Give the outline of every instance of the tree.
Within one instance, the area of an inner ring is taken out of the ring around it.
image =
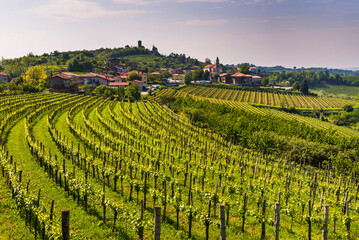
[[[348,104],[347,104],[343,106],[343,110],[346,112],[353,112],[354,109],[352,105]]]
[[[106,87],[103,94],[104,97],[110,97],[114,95],[115,89],[110,88]]]
[[[297,81],[295,81],[292,86],[292,88],[298,91],[299,91],[301,86],[299,82]]]
[[[90,92],[91,86],[87,84],[83,84],[85,85],[79,85],[78,88],[83,90],[85,94],[86,95],[90,94]]]
[[[5,87],[5,84],[0,84],[0,93],[4,91]]]
[[[121,100],[125,97],[125,90],[124,86],[118,86],[117,91],[118,99]]]
[[[194,81],[201,80],[201,78],[202,80],[203,70],[196,70],[195,71],[194,70],[192,74],[192,78]]]
[[[302,92],[304,95],[308,95],[309,93],[309,89],[308,84],[306,79],[304,79],[301,84],[300,87],[301,94]]]
[[[94,89],[93,94],[100,96],[104,95],[104,93],[107,88],[105,85],[100,85],[98,86]]]
[[[133,84],[131,85],[130,85],[126,88],[125,93],[126,97],[127,97],[133,100],[139,100],[141,97],[141,90],[137,84]]]
[[[207,70],[205,71],[204,71],[203,75],[202,79],[203,77],[203,80],[208,80],[209,78],[209,71]]]
[[[167,71],[166,71],[162,73],[161,74],[161,75],[163,79],[167,79],[173,76],[172,75],[172,74]]]
[[[217,82],[219,77],[219,75],[220,74],[216,73],[214,74],[213,75],[213,81]]]
[[[91,61],[91,58],[82,53],[72,58],[67,61],[67,65],[68,71],[77,71],[81,72],[92,71],[94,67],[93,64],[96,64],[96,61]]]
[[[249,66],[249,64],[247,63],[243,63],[240,67],[239,72],[238,70],[239,73],[248,74],[250,73]]]
[[[38,85],[43,84],[47,76],[44,70],[39,66],[33,66],[35,67],[31,67],[26,71],[25,75],[25,79],[26,83],[28,83],[34,85]]]
[[[186,73],[184,77],[184,82],[187,86],[188,85],[190,84],[192,79],[191,80],[191,75],[188,73]]]
[[[265,78],[262,78],[261,82],[263,86],[267,86],[269,82],[269,79],[267,77],[263,77]]]
[[[139,74],[135,72],[132,72],[134,73],[130,73],[126,78],[126,81],[141,80],[142,80],[142,76]]]

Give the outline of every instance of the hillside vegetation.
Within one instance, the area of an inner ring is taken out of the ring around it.
[[[259,239],[263,233],[269,240],[274,238],[276,228],[281,239],[302,239],[309,235],[320,240],[323,228],[323,210],[329,208],[328,233],[329,239],[345,238],[348,234],[354,239],[359,237],[359,222],[357,218],[357,184],[354,172],[356,164],[337,166],[345,159],[325,161],[317,168],[310,165],[316,163],[305,154],[299,159],[263,146],[261,150],[252,148],[260,143],[247,144],[240,139],[229,141],[222,137],[223,132],[219,124],[215,124],[217,114],[224,114],[223,125],[235,129],[241,125],[240,120],[231,126],[231,118],[236,119],[245,113],[247,119],[252,119],[253,129],[268,136],[278,128],[294,122],[279,120],[267,130],[262,129],[255,119],[274,119],[214,104],[189,100],[180,100],[172,106],[177,106],[178,115],[154,101],[141,102],[119,102],[104,98],[59,94],[38,94],[0,98],[0,113],[3,120],[0,127],[2,141],[0,155],[0,160],[2,184],[12,190],[14,199],[8,199],[19,208],[22,220],[27,223],[31,232],[45,238],[61,238],[60,210],[70,208],[70,236],[75,239],[94,238],[116,238],[123,239],[154,238],[154,206],[160,206],[163,220],[161,227],[161,239],[218,239],[224,228],[227,239]],[[330,138],[340,138],[334,135],[325,136],[326,131],[318,131],[297,124],[293,129],[293,135],[300,138],[301,131],[317,133],[318,143],[326,138],[333,149],[339,149],[338,142],[330,143]],[[198,107],[204,108],[203,119],[196,113]],[[53,219],[50,218],[52,200],[54,200]],[[274,218],[275,208],[279,209]],[[200,127],[195,126],[190,123],[197,123]]]
[[[271,92],[266,90],[256,89],[254,88],[250,90],[248,89],[243,90],[239,89],[232,89],[212,87],[210,86],[191,85],[176,92],[176,96],[194,96],[206,98],[210,98],[226,100],[237,102],[244,102],[257,105],[270,106],[282,108],[292,107],[302,109],[314,108],[321,109],[319,108],[326,109],[340,108],[347,104],[356,105],[356,101],[335,98],[321,97],[307,96],[299,94],[294,94],[283,92]]]
[[[331,85],[323,84],[324,85],[320,85],[310,86],[310,90],[315,93],[319,96],[337,97],[344,98],[357,97],[359,94],[359,87],[357,86],[336,85]]]
[[[121,63],[131,70],[140,69],[146,72],[152,72],[158,70],[163,67],[177,69],[188,69],[194,65],[204,65],[204,63],[190,57],[187,57],[183,54],[176,54],[172,53],[167,56],[161,55],[160,53],[152,51],[143,47],[130,47],[128,46],[124,48],[116,48],[112,49],[108,48],[103,48],[95,50],[68,51],[64,52],[55,51],[49,54],[46,53],[42,55],[38,56],[31,53],[24,57],[12,59],[5,59],[0,62],[0,71],[7,73],[14,82],[21,82],[24,74],[30,66],[41,66],[46,72],[48,76],[55,74],[59,71],[82,72],[89,72],[91,71],[101,73],[105,71],[110,71],[111,62],[106,60],[116,58],[116,63]]]

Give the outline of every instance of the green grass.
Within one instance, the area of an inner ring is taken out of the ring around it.
[[[0,240],[15,239],[33,239],[33,236],[25,225],[24,221],[21,217],[20,213],[16,207],[15,200],[11,198],[11,193],[5,185],[4,185],[3,178],[1,179],[0,188]]]
[[[71,198],[71,204],[73,204],[71,218],[74,223],[76,223],[76,230],[74,229],[72,230],[78,232],[79,238],[86,237],[92,239],[98,239],[104,236],[106,239],[113,238],[117,235],[113,233],[111,228],[102,225],[102,220],[95,216],[91,215],[84,211],[83,207],[78,207]],[[36,139],[37,139],[43,143],[47,149],[51,150],[51,153],[57,155],[60,162],[66,159],[58,149],[55,143],[52,139],[48,131],[46,131],[47,127],[46,123],[47,115],[43,115],[45,116],[40,117],[38,122],[35,125],[33,129],[33,133]],[[90,185],[95,186],[98,182],[97,188],[102,188],[101,184],[97,181],[93,181],[93,178],[88,179]],[[76,175],[84,178],[85,176],[84,172],[76,167]],[[73,164],[67,158],[66,165],[69,169],[73,169]],[[76,138],[70,138],[70,142],[72,139],[76,143]],[[61,131],[63,130],[61,127]],[[100,211],[99,209],[96,210]]]
[[[13,155],[14,160],[17,164],[18,168],[24,170],[23,181],[26,182],[31,179],[30,186],[30,190],[35,196],[38,192],[38,189],[41,188],[41,204],[50,207],[51,201],[53,198],[55,200],[54,211],[54,219],[57,221],[61,221],[61,209],[70,209],[71,221],[70,231],[73,239],[98,238],[105,236],[108,238],[111,234],[112,236],[111,229],[104,227],[98,227],[103,223],[99,219],[86,213],[83,208],[78,206],[76,202],[73,201],[71,197],[66,196],[66,192],[52,181],[49,178],[37,162],[34,161],[28,148],[25,136],[24,127],[24,120],[20,120],[11,130],[8,138],[7,147],[10,155]],[[33,131],[37,139],[38,139],[45,144],[54,144],[50,136],[47,131],[46,122],[46,117],[42,117],[39,122],[35,125]]]
[[[65,65],[45,65],[41,66],[42,69],[46,71],[47,70],[57,71],[61,69],[65,69],[68,67]]]
[[[149,54],[151,55],[141,55],[127,56],[123,58],[130,60],[132,62],[143,63],[152,64],[156,62],[157,61],[155,60],[160,61],[165,57],[160,57],[155,55]]]
[[[319,95],[317,96],[326,96],[345,97],[354,97],[358,95],[359,93],[359,87],[355,86],[350,86],[330,85],[322,85],[320,86],[310,86],[310,91],[315,93]]]

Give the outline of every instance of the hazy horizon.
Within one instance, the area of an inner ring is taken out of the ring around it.
[[[202,61],[206,58],[213,60],[218,56],[222,64],[235,64],[247,62],[260,66],[275,66],[279,65],[291,68],[296,67],[358,68],[359,42],[359,2],[354,0],[185,0],[103,0],[37,0],[31,1],[15,0],[2,3],[2,14],[0,18],[4,24],[2,28],[3,35],[0,41],[0,55],[6,59],[24,56],[31,52],[38,55],[55,51],[92,50],[100,48],[115,48],[127,45],[137,46],[137,40],[142,40],[145,47],[150,48],[155,44],[161,54],[182,53]]]

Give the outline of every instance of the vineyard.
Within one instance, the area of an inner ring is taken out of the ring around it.
[[[342,136],[347,137],[359,137],[359,132],[348,127],[338,126],[315,118],[302,116],[300,115],[277,110],[272,108],[259,108],[250,104],[245,102],[241,102],[230,100],[225,100],[213,98],[204,97],[200,97],[195,95],[186,95],[180,91],[176,91],[172,89],[165,89],[158,93],[154,98],[156,101],[160,100],[160,97],[164,95],[179,97],[191,97],[196,100],[206,100],[213,103],[218,104],[223,104],[233,108],[240,109],[242,110],[264,115],[270,115],[281,118],[289,120],[295,120],[299,122],[304,123],[312,127],[323,130],[333,130]]]
[[[151,100],[134,102],[112,100],[105,98],[64,94],[39,94],[1,97],[0,102],[0,162],[2,188],[7,188],[12,204],[16,205],[21,219],[15,218],[11,221],[23,221],[28,231],[22,238],[62,239],[61,211],[68,208],[70,212],[70,239],[160,239],[172,239],[307,239],[323,239],[350,239],[359,239],[359,208],[358,197],[359,185],[355,172],[340,173],[328,163],[315,168],[304,158],[297,162],[290,161],[288,156],[249,149],[231,143],[212,131],[194,126],[185,118],[176,114],[156,101],[159,96],[171,92],[167,89]],[[209,97],[238,108],[243,108],[262,114],[270,114],[252,106],[246,102],[268,103],[259,91],[244,94],[237,90],[222,90],[214,94],[211,88],[190,87],[179,90],[178,94],[190,95],[194,98]],[[282,95],[303,107],[307,107],[314,102],[323,106],[329,106],[325,99],[300,96],[293,100],[290,95]],[[330,99],[331,107],[344,105],[346,101]],[[276,106],[278,95],[273,96],[270,104]]]
[[[201,86],[190,86],[177,91],[176,96],[194,96],[198,97],[211,98],[221,100],[227,100],[237,102],[247,103],[256,105],[260,105],[278,107],[294,107],[298,109],[306,109],[310,108],[325,109],[341,108],[346,104],[357,105],[354,101],[336,98],[320,97],[307,96],[296,94],[271,92],[255,90],[253,91],[221,88]]]

